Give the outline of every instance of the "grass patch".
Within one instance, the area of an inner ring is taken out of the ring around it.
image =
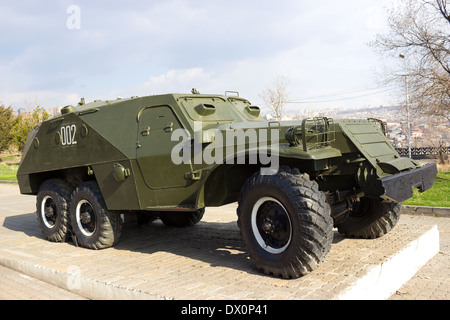
[[[423,193],[418,192],[418,189],[414,190],[414,197],[404,202],[405,205],[427,206],[436,207],[450,207],[450,172],[444,172],[440,171],[437,175],[436,179],[432,188]]]
[[[17,172],[20,162],[20,154],[1,154],[0,157],[0,180],[14,181],[18,181],[16,176]]]

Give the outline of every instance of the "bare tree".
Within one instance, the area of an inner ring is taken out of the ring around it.
[[[450,13],[447,8],[448,2],[447,0],[437,0],[435,4],[434,3],[435,8],[439,10],[446,20],[450,23]]]
[[[407,74],[409,83],[411,108],[421,114],[443,117],[450,121],[450,17],[447,0],[401,0],[401,4],[396,8],[390,10],[388,19],[389,33],[378,35],[372,46],[381,53],[397,57],[401,55],[407,62]],[[390,75],[389,80],[404,83],[405,74],[401,75]]]
[[[288,78],[280,75],[276,75],[271,86],[266,88],[260,95],[264,102],[273,112],[277,120],[281,120],[283,116],[283,112],[284,106],[288,100],[288,96],[287,87],[289,83]]]

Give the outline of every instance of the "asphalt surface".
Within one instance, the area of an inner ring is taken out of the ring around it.
[[[377,265],[383,266],[406,247],[418,246],[424,241],[421,237],[437,226],[439,234],[439,251],[406,282],[386,298],[393,300],[449,300],[450,294],[450,218],[412,215],[403,215],[395,229],[381,239],[369,240],[346,239],[336,232],[331,251],[324,263],[312,273],[299,279],[285,280],[260,274],[249,260],[237,228],[234,204],[218,208],[208,208],[202,221],[192,228],[182,229],[166,227],[159,221],[140,227],[134,224],[125,224],[121,240],[116,247],[98,251],[76,247],[72,242],[62,243],[52,243],[43,239],[35,215],[35,197],[20,195],[16,184],[0,184],[0,299],[12,300],[145,299],[205,300],[210,299],[249,300],[300,300],[304,299],[323,300],[335,299]]]

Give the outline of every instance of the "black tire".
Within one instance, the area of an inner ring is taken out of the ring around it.
[[[205,210],[204,208],[191,212],[165,212],[160,214],[160,218],[166,226],[181,227],[179,228],[185,227],[189,227],[193,226],[199,222],[200,222],[203,217]]]
[[[46,239],[53,242],[62,242],[66,241],[69,230],[69,211],[71,190],[68,184],[60,179],[51,179],[44,182],[40,187],[37,196],[36,208],[37,217],[41,231]]]
[[[368,198],[362,198],[357,202],[355,203],[353,211],[345,221],[337,225],[338,231],[342,234],[348,237],[353,238],[371,239],[378,238],[388,233],[397,223],[400,217],[402,205],[401,203],[385,203],[376,199]]]
[[[85,248],[94,249],[104,249],[112,246],[116,244],[121,236],[122,228],[122,221],[119,213],[108,211],[98,186],[95,181],[90,181],[81,184],[76,188],[72,194],[70,212],[70,217],[72,229],[77,239],[78,244]]]
[[[319,266],[325,259],[330,250],[333,237],[333,224],[330,207],[326,202],[325,194],[319,190],[317,183],[310,180],[308,174],[300,174],[298,170],[291,170],[283,167],[276,175],[262,175],[258,172],[249,178],[242,190],[238,202],[238,226],[250,257],[254,260],[258,268],[265,273],[286,278],[296,278],[308,274]]]

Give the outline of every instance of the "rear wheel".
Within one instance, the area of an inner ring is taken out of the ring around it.
[[[37,201],[36,205],[38,222],[41,230],[46,239],[55,242],[63,242],[66,240],[69,229],[69,209],[71,189],[67,183],[60,179],[51,179],[44,182],[40,187],[37,196]]]
[[[399,220],[402,206],[402,203],[385,203],[375,199],[364,197],[354,204],[352,211],[344,222],[337,224],[338,231],[348,237],[355,238],[372,239],[380,237],[392,230]]]
[[[199,222],[200,222],[204,214],[205,209],[203,208],[193,212],[165,212],[160,214],[160,218],[166,226],[183,227],[188,227],[193,226]]]
[[[284,168],[274,175],[261,175],[257,173],[251,177],[243,188],[239,199],[238,214],[238,225],[250,256],[255,262],[258,268],[267,274],[271,274],[285,278],[296,278],[306,274],[318,267],[325,259],[331,247],[333,236],[333,221],[330,214],[330,207],[326,202],[324,193],[319,191],[317,183],[310,180],[308,174],[301,174],[297,171]]]
[[[119,213],[108,211],[98,186],[95,181],[89,181],[81,184],[76,188],[72,194],[70,212],[70,218],[73,231],[79,244],[83,247],[94,249],[102,249],[110,247],[117,243],[120,237],[122,229],[122,221]]]

